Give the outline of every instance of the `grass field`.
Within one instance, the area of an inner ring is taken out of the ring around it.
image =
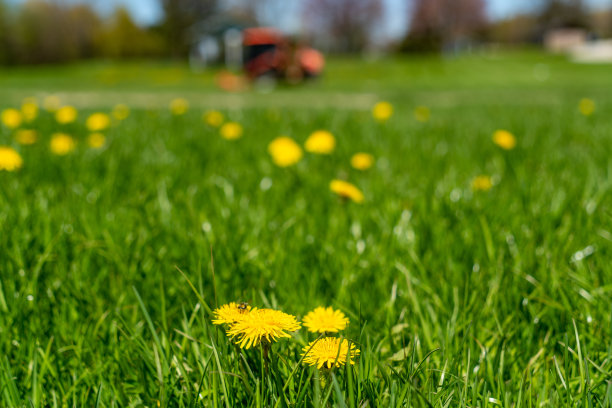
[[[215,88],[212,73],[194,74],[182,65],[89,63],[63,67],[13,68],[0,71],[0,109],[20,106],[23,98],[53,93],[80,111],[76,122],[61,125],[42,107],[35,121],[20,126],[38,131],[37,143],[22,146],[15,141],[16,130],[0,127],[0,145],[12,146],[24,160],[19,171],[0,171],[0,406],[5,407],[517,407],[612,407],[612,67],[601,65],[577,65],[536,52],[441,59],[331,60],[325,78],[306,87],[284,87],[271,93],[225,94]],[[279,309],[300,319],[316,306],[331,306],[344,312],[351,322],[342,334],[361,350],[355,364],[321,372],[301,361],[302,348],[318,337],[304,328],[273,344],[266,360],[262,347],[240,349],[212,321],[213,308],[232,301]],[[331,155],[305,153],[297,165],[281,169],[272,162],[267,144],[282,134],[302,144],[318,128],[332,132],[338,144]],[[96,111],[108,112],[119,102],[132,108],[128,117],[105,130],[105,145],[97,150],[87,146],[86,117]],[[244,128],[242,138],[227,141],[201,119],[206,109],[217,109]],[[365,194],[362,204],[339,198],[329,188],[331,179],[347,179]],[[51,135],[61,130],[76,139],[76,150],[57,156],[48,149]],[[370,109],[379,100],[391,101],[395,113],[386,123],[374,120]],[[496,129],[506,129],[516,135],[516,148],[506,151],[491,141]],[[351,168],[350,157],[358,151],[374,155],[375,165],[364,172]],[[185,115],[171,115],[167,105],[175,97],[185,97],[191,105]],[[595,113],[583,116],[577,107],[582,97],[595,101]],[[427,106],[432,114],[427,122],[415,120],[415,107]],[[472,181],[479,175],[492,182],[491,189],[475,190]]]

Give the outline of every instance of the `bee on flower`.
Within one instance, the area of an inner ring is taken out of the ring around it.
[[[225,324],[230,325],[235,323],[249,313],[252,307],[243,302],[244,303],[229,302],[231,303],[221,306],[213,311],[215,318],[212,322],[216,325],[220,325]]]
[[[301,326],[295,316],[277,310],[269,309],[260,309],[254,308],[230,325],[227,335],[239,344],[241,348],[249,349],[263,343],[268,345],[282,338],[288,338],[292,336],[288,333],[298,330]]]
[[[272,141],[268,146],[268,151],[271,156],[274,163],[280,167],[289,167],[299,162],[303,156],[302,148],[291,138],[284,136],[280,136]]]
[[[318,130],[309,135],[305,143],[305,150],[311,153],[320,154],[329,154],[335,149],[336,141],[332,133],[326,130]]]

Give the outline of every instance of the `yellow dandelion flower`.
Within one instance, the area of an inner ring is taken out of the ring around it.
[[[415,108],[414,112],[414,116],[417,121],[421,122],[425,122],[429,121],[431,114],[430,110],[428,107],[424,106],[419,106]]]
[[[360,203],[364,201],[364,195],[357,187],[350,183],[342,180],[335,179],[331,181],[330,186],[331,191],[343,198],[351,199],[353,202]]]
[[[241,125],[237,123],[233,122],[228,122],[223,125],[220,129],[220,133],[223,138],[227,140],[235,140],[241,138],[243,133],[243,129]]]
[[[46,96],[43,100],[43,105],[44,109],[50,112],[54,112],[60,109],[61,103],[61,101],[59,97],[55,95],[48,95],[50,96]]]
[[[70,136],[64,133],[56,133],[51,136],[50,148],[53,153],[57,155],[65,155],[71,152],[75,149],[76,145],[74,139]]]
[[[89,135],[87,140],[88,144],[91,148],[98,149],[102,148],[105,145],[106,141],[104,134],[100,133],[93,133]]]
[[[506,130],[496,130],[493,135],[493,140],[495,144],[502,148],[506,150],[512,150],[516,145],[516,139],[513,134]]]
[[[372,114],[375,119],[380,122],[386,121],[392,116],[393,112],[393,107],[390,103],[385,101],[380,102],[376,103],[372,110]]]
[[[310,135],[307,139],[305,143],[305,150],[311,153],[322,154],[327,154],[331,153],[335,149],[336,141],[332,133],[326,130],[317,130]]]
[[[38,115],[39,106],[35,98],[25,98],[22,103],[21,110],[22,115],[25,122],[30,122],[34,120]]]
[[[587,98],[583,98],[579,101],[579,105],[578,107],[581,114],[585,116],[589,116],[593,114],[595,111],[595,107],[596,109],[595,102],[591,99]]]
[[[355,154],[351,157],[351,166],[358,170],[367,170],[372,166],[374,162],[374,158],[371,154],[365,153],[360,152]]]
[[[0,146],[0,170],[10,171],[14,171],[22,167],[23,161],[21,157],[17,151],[10,147],[4,146]]]
[[[66,124],[71,123],[75,121],[78,115],[77,109],[72,106],[64,106],[57,110],[55,114],[55,118],[58,123],[62,124]]]
[[[15,137],[18,143],[24,145],[29,145],[33,144],[37,141],[38,137],[38,135],[36,131],[31,129],[20,129],[15,132]]]
[[[87,118],[86,122],[86,126],[90,132],[96,132],[107,129],[110,124],[110,118],[107,114],[98,112],[92,114]]]
[[[112,116],[116,119],[120,121],[125,119],[129,116],[130,112],[130,110],[128,106],[124,104],[119,104],[115,105],[112,111]]]
[[[177,99],[173,99],[170,103],[169,108],[172,114],[177,116],[185,114],[189,108],[189,104],[187,100],[183,98],[175,98]]]
[[[22,122],[22,115],[20,111],[16,109],[10,108],[2,111],[0,116],[2,122],[7,128],[12,129],[16,128],[20,126]]]
[[[472,189],[475,191],[487,191],[491,189],[493,185],[490,177],[486,175],[480,175],[476,177],[475,177],[472,182]]]
[[[271,156],[274,163],[280,167],[287,167],[295,164],[299,162],[303,155],[301,147],[291,138],[284,136],[280,136],[272,141],[268,146],[268,151]]]
[[[203,114],[203,119],[208,125],[213,127],[217,127],[221,126],[224,120],[224,117],[222,113],[216,110],[209,110]]]
[[[311,332],[325,333],[326,332],[337,332],[346,328],[350,320],[339,310],[335,310],[331,307],[323,308],[325,307],[318,307],[303,317],[303,325]]]
[[[332,337],[326,337],[311,342],[303,348],[303,363],[320,368],[330,369],[333,367],[339,367],[343,365],[347,362],[354,366],[356,356],[361,352],[353,343],[349,343],[348,339],[343,339]]]
[[[224,324],[232,324],[243,318],[252,309],[250,306],[233,302],[229,302],[231,303],[221,306],[213,311],[214,316],[215,315],[216,319],[212,320],[213,324],[219,325]]]
[[[233,339],[239,344],[241,348],[249,348],[259,345],[262,341],[271,342],[275,341],[281,338],[286,338],[291,337],[289,333],[300,329],[300,324],[295,317],[280,311],[269,309],[253,309],[241,319],[233,323],[227,333]]]

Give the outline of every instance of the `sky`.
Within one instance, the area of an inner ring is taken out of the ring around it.
[[[109,16],[117,6],[123,6],[127,8],[136,22],[142,25],[150,25],[159,21],[163,15],[159,0],[54,0],[59,2],[82,3],[88,3],[101,13]],[[383,0],[386,4],[385,27],[384,34],[387,38],[401,36],[407,25],[408,12],[406,8],[407,0]],[[486,0],[488,16],[493,19],[501,19],[521,12],[528,11],[533,8],[534,0]],[[295,27],[299,19],[299,0],[285,0],[297,5],[286,9],[293,13],[280,21],[281,29],[288,31],[296,31]],[[582,0],[592,8],[612,7],[612,0]],[[21,3],[26,0],[8,0],[9,3]]]

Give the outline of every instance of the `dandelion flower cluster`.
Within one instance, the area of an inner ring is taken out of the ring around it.
[[[0,146],[0,170],[10,171],[14,171],[22,167],[23,161],[19,153],[12,148],[4,146]]]
[[[22,122],[22,116],[21,112],[16,109],[10,108],[2,111],[0,117],[2,122],[6,127],[10,129],[14,129],[20,126]]]
[[[86,126],[90,132],[98,132],[106,129],[110,124],[110,117],[104,113],[98,112],[92,114],[87,118],[86,122]]]
[[[375,104],[372,110],[372,114],[375,119],[380,122],[384,122],[388,120],[392,116],[393,112],[393,107],[390,103],[385,101],[382,101]]]
[[[78,114],[77,109],[72,106],[64,106],[57,110],[55,114],[56,121],[61,124],[66,124],[74,122],[77,118]]]
[[[241,318],[232,324],[231,324],[227,334],[239,344],[241,348],[248,349],[258,345],[263,342],[271,343],[281,338],[286,338],[291,337],[289,333],[300,329],[300,324],[295,317],[286,313],[277,310],[269,309],[252,309]]]
[[[351,166],[358,170],[367,170],[372,166],[374,162],[374,158],[371,154],[360,152],[355,154],[351,158]]]
[[[50,148],[53,153],[57,155],[65,155],[71,152],[75,149],[76,145],[74,139],[70,136],[64,133],[56,133],[52,135],[50,143]]]
[[[203,116],[203,120],[210,126],[214,127],[218,127],[221,126],[224,120],[224,117],[222,113],[216,110],[210,110],[206,112],[205,112]]]
[[[305,150],[311,153],[322,154],[329,154],[334,150],[336,143],[335,139],[332,133],[326,130],[317,130],[311,134],[308,138],[305,143]]]
[[[318,307],[303,317],[303,324],[311,332],[326,333],[337,332],[346,328],[350,320],[339,310],[335,310],[331,307],[323,308],[325,307]]]
[[[268,146],[268,151],[272,157],[273,162],[280,167],[286,167],[291,166],[299,162],[303,155],[301,147],[292,139],[284,135],[273,140]]]
[[[516,145],[516,139],[513,134],[506,130],[500,130],[495,131],[493,135],[493,142],[500,147],[506,150],[512,150]]]
[[[364,196],[362,192],[354,185],[346,181],[336,179],[331,181],[330,186],[330,190],[335,193],[339,196],[343,198],[349,199],[357,203],[363,202]]]
[[[472,189],[475,191],[487,191],[491,189],[493,185],[490,177],[486,175],[480,175],[476,177],[475,177],[472,182]]]
[[[243,128],[239,123],[233,122],[228,122],[223,125],[220,129],[220,133],[223,138],[227,140],[234,140],[238,139],[242,136],[243,132]]]
[[[342,339],[333,337],[326,337],[321,339],[313,341],[303,348],[304,363],[319,368],[325,368],[330,369],[333,367],[339,367],[343,365],[347,362],[353,366],[355,362],[354,358],[361,352],[355,346],[346,339]]]
[[[16,141],[20,144],[25,145],[30,145],[34,144],[37,140],[38,139],[38,135],[36,131],[31,129],[20,129],[16,131],[15,136]]]

